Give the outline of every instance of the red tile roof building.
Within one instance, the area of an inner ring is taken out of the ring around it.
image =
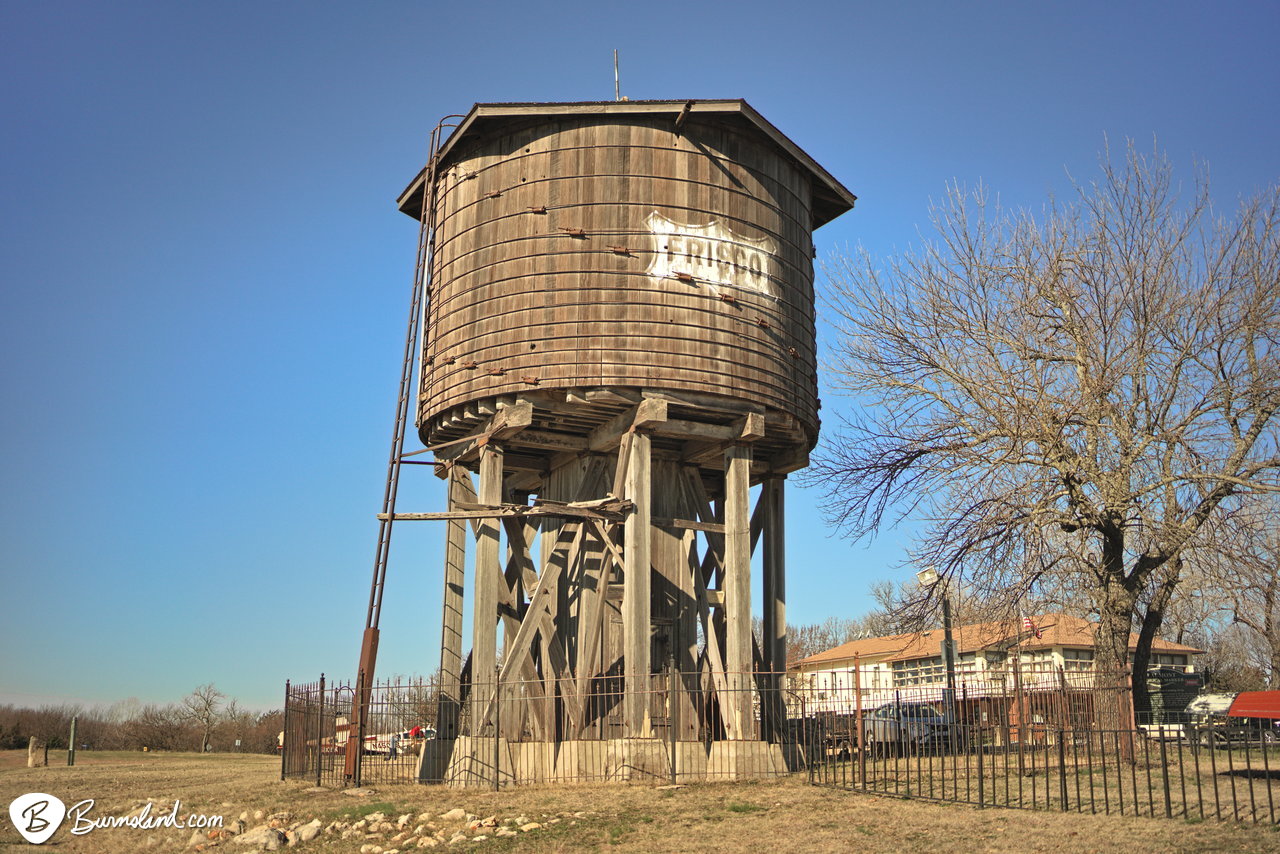
[[[1113,685],[1118,677],[1094,672],[1096,622],[1052,612],[1030,618],[1034,630],[1025,630],[1021,619],[953,627],[957,695],[970,698],[1008,694],[1018,684],[1024,691]],[[835,702],[840,712],[856,685],[868,707],[907,697],[932,701],[941,698],[947,681],[942,649],[943,629],[928,631],[855,640],[804,658],[792,665],[792,686],[808,695],[821,711],[825,703]],[[1192,657],[1203,650],[1158,639],[1153,644],[1151,666],[1193,671]],[[1130,651],[1136,647],[1137,634],[1130,634]]]

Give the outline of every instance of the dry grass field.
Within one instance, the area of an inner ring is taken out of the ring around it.
[[[971,808],[853,794],[808,786],[802,777],[778,782],[691,785],[675,789],[644,786],[602,785],[520,789],[498,793],[406,785],[381,787],[363,797],[278,780],[279,760],[261,756],[81,752],[74,768],[65,767],[63,754],[51,755],[51,767],[27,769],[24,752],[0,753],[0,851],[30,851],[8,819],[10,800],[31,790],[53,794],[69,805],[86,798],[96,799],[92,817],[124,815],[149,798],[166,802],[181,799],[180,814],[221,815],[230,828],[246,811],[250,829],[277,813],[286,812],[285,827],[317,818],[324,827],[383,812],[393,824],[400,815],[412,815],[401,833],[411,839],[392,842],[399,828],[368,838],[369,827],[326,832],[292,850],[352,854],[374,845],[384,852],[428,850],[415,840],[431,836],[430,848],[503,852],[752,852],[967,852],[1280,852],[1280,831],[1273,827],[1210,821],[1195,822]],[[45,846],[51,851],[96,854],[197,851],[190,829],[101,828],[74,837],[65,823]],[[466,830],[464,821],[438,817],[455,807],[482,818],[496,816],[498,827]],[[232,840],[199,842],[201,852],[243,852],[257,849]],[[515,817],[540,826],[521,833],[509,823]],[[469,840],[448,843],[461,830]]]

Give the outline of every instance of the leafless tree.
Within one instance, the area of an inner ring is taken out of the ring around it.
[[[212,682],[198,687],[180,702],[183,717],[201,728],[202,734],[200,752],[208,752],[211,735],[220,718],[220,705],[225,696]]]
[[[1184,553],[1229,498],[1278,488],[1277,409],[1280,403],[1280,189],[1274,186],[1243,202],[1230,220],[1214,215],[1203,179],[1181,198],[1166,158],[1139,154],[1131,144],[1119,165],[1104,154],[1101,178],[1037,214],[1002,209],[983,188],[971,194],[954,185],[932,216],[937,239],[881,264],[865,254],[841,258],[830,266],[828,309],[836,327],[830,380],[853,397],[858,413],[829,433],[810,476],[827,487],[830,514],[853,537],[873,534],[885,521],[924,520],[915,559],[1014,602],[1047,589],[1080,589],[1099,618],[1098,667],[1125,665],[1131,628],[1140,628],[1140,661],[1185,578]]]
[[[1212,579],[1215,600],[1231,625],[1238,630],[1232,634],[1242,648],[1236,658],[1249,660],[1249,666],[1269,688],[1280,688],[1280,531],[1276,527],[1280,517],[1280,500],[1269,498],[1242,503],[1242,507],[1232,515],[1218,546],[1206,560],[1206,572]]]

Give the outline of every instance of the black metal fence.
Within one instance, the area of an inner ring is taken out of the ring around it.
[[[887,689],[853,684],[865,680],[849,675],[812,691],[805,737],[810,780],[818,785],[907,797],[990,806],[1175,818],[1218,819],[1276,823],[1280,789],[1279,731],[1269,722],[1240,723],[1231,719],[1164,715],[1159,723],[1135,725],[1128,680],[1097,680],[1092,674],[1009,688],[1002,682],[963,682],[953,691],[927,686]]]
[[[492,787],[543,782],[579,782],[633,780],[686,781],[784,775],[805,768],[789,719],[803,702],[786,688],[783,674],[680,673],[669,670],[651,675],[646,690],[628,696],[622,675],[611,674],[584,679],[492,679],[448,687],[430,680],[377,683],[368,691],[368,712],[362,722],[352,709],[358,692],[348,683],[329,685],[324,682],[286,685],[285,726],[282,741],[282,777],[314,781],[316,785],[355,785],[420,781]]]
[[[417,780],[418,759],[423,743],[434,737],[439,701],[438,686],[431,680],[390,680],[374,684],[369,691],[368,713],[363,721],[351,722],[356,689],[350,682],[327,684],[323,674],[317,683],[285,683],[284,728],[281,739],[282,777],[313,781],[318,786],[406,783]]]
[[[618,674],[580,680],[494,679],[449,687],[430,680],[381,682],[369,688],[366,721],[351,724],[357,691],[351,684],[288,684],[281,775],[329,786],[421,782],[490,787],[557,782],[697,782],[803,773],[815,785],[976,805],[1160,817],[1277,822],[1280,797],[1280,750],[1273,725],[1208,719],[1135,726],[1128,680],[1058,673],[1047,679],[1019,679],[1016,684],[960,680],[954,691],[931,685],[893,687],[857,673],[826,674],[822,680],[783,674],[668,671],[651,675],[647,690],[630,696]]]

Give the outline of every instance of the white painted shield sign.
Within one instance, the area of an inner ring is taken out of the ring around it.
[[[654,211],[647,219],[653,242],[652,260],[648,271],[649,275],[659,279],[678,278],[683,274],[714,286],[726,286],[752,291],[776,298],[778,294],[772,271],[776,268],[777,244],[772,238],[747,239],[716,221],[703,225],[690,225],[676,222]]]

